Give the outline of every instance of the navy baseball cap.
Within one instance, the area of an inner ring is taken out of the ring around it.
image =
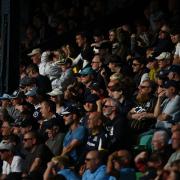
[[[167,80],[169,81],[165,81],[164,84],[164,88],[166,88],[166,89],[170,87],[176,87],[174,88],[178,89],[178,82],[173,80]]]

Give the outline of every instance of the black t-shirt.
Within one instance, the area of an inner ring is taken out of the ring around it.
[[[116,150],[118,150],[122,148],[127,148],[128,146],[129,141],[128,138],[130,136],[127,136],[128,129],[128,125],[127,120],[123,117],[117,116],[112,120],[108,120],[105,125],[105,128],[108,133],[109,137],[108,147],[112,152]]]
[[[28,173],[31,167],[31,166],[36,158],[40,158],[41,159],[41,163],[40,167],[37,171],[41,174],[43,174],[46,168],[47,164],[51,159],[53,156],[52,152],[49,149],[45,144],[39,144],[41,145],[37,145],[32,153],[30,152],[27,153],[25,160],[24,172]]]

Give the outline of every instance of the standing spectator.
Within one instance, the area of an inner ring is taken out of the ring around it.
[[[56,62],[60,67],[61,71],[61,76],[57,79],[55,79],[52,83],[53,90],[54,88],[58,88],[62,91],[64,91],[67,87],[68,85],[72,84],[75,79],[73,75],[73,71],[71,67],[72,63],[72,60],[69,58],[64,58],[66,59],[62,59]]]
[[[36,85],[38,89],[38,92],[41,94],[49,92],[52,90],[51,83],[48,77],[44,76],[39,73],[39,69],[37,65],[36,64],[32,64],[28,66],[27,69],[28,76],[31,78],[35,78]]]
[[[86,67],[89,63],[90,65],[93,55],[93,51],[92,47],[91,47],[89,42],[88,35],[84,32],[80,32],[76,34],[76,42],[79,48],[81,48],[79,55],[74,59],[73,64],[74,65],[76,65],[82,61],[82,68]]]
[[[41,51],[38,47],[37,49],[33,49],[31,53],[27,54],[31,59],[33,63],[34,64],[39,65],[41,62]]]

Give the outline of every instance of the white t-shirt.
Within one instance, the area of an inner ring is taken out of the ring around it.
[[[22,172],[23,165],[24,161],[23,163],[24,160],[19,156],[14,156],[11,164],[10,165],[7,161],[3,161],[2,172],[2,174],[8,175],[9,174],[12,172]]]
[[[180,58],[180,43],[177,43],[174,55],[179,56]]]

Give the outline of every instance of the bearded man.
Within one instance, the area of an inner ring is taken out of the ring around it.
[[[138,88],[138,92],[136,96],[135,95],[135,100],[134,102],[135,104],[133,108],[128,112],[128,116],[127,116],[130,122],[131,129],[135,131],[136,133],[137,134],[142,133],[146,131],[150,128],[155,124],[155,118],[153,112],[154,112],[154,108],[156,103],[156,99],[154,95],[153,94],[153,82],[152,82],[149,80],[145,80],[140,84]]]

